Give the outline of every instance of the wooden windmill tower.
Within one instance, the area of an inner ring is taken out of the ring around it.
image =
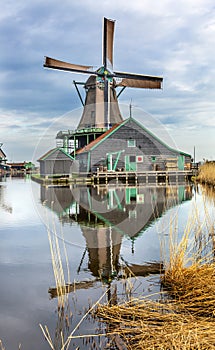
[[[68,132],[66,135],[65,132],[59,132],[57,138],[66,140],[65,145],[68,141],[68,139],[73,139],[76,148],[81,148],[96,138],[116,124],[120,123],[123,120],[119,108],[117,98],[122,91],[127,87],[150,89],[160,89],[162,86],[163,77],[117,72],[113,70],[113,51],[114,31],[115,21],[105,18],[104,17],[103,34],[103,59],[102,66],[95,71],[92,66],[88,66],[69,63],[54,59],[49,57],[45,57],[44,67],[54,69],[91,75],[90,76],[84,85],[86,92],[85,102],[82,103],[84,107],[82,116],[78,126],[75,132]],[[122,88],[117,97],[116,90],[117,86]],[[74,82],[80,98],[81,96],[77,86],[78,83]]]

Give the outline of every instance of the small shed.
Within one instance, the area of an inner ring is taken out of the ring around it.
[[[50,150],[39,159],[38,161],[40,164],[40,172],[41,176],[54,175],[69,175],[71,172],[71,168],[74,158],[68,154],[61,148],[55,148],[51,150]]]
[[[7,159],[6,155],[2,149],[2,147],[3,143],[0,143],[0,174],[2,174],[8,172],[10,169],[9,165],[7,163]]]
[[[130,171],[141,172],[153,170],[183,170],[189,168],[191,161],[191,155],[172,148],[170,147],[153,134],[140,123],[131,117],[122,122],[113,126],[112,128],[84,147],[76,152],[76,159],[79,163],[79,171],[82,172],[92,173],[98,171],[96,169],[112,171]]]
[[[5,163],[7,159],[6,160],[6,155],[2,149],[1,147],[2,145],[0,142],[0,163],[4,163],[3,162]]]

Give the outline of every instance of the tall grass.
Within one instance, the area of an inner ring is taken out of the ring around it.
[[[200,167],[198,177],[197,175],[197,180],[202,183],[207,183],[205,184],[214,185],[215,187],[215,161],[210,161],[205,163]]]
[[[211,186],[205,185],[207,184],[203,185],[202,183],[201,188],[202,194],[205,199],[213,205],[215,206],[215,191],[213,187]]]
[[[0,340],[0,350],[6,350],[4,346],[3,347],[3,343],[1,339]],[[18,349],[19,350],[21,350],[21,345],[19,342]]]
[[[70,277],[69,265],[67,253],[62,226],[58,237],[56,226],[55,219],[53,212],[50,218],[46,209],[46,224],[51,256],[54,277],[56,286],[57,306],[57,313],[58,317],[56,326],[55,335],[53,339],[52,338],[49,331],[47,326],[42,326],[40,323],[40,327],[48,343],[53,350],[64,348],[67,340],[67,335],[70,324],[72,313],[70,310],[69,299],[68,297]],[[62,257],[66,260],[66,269],[64,269],[63,264]],[[67,284],[65,281],[65,275],[67,275]]]
[[[109,291],[107,290],[103,293],[96,303],[91,306],[81,318],[74,328],[70,332],[72,316],[72,312],[70,311],[69,294],[71,290],[72,283],[70,283],[70,274],[68,256],[62,226],[60,226],[60,232],[57,232],[54,213],[52,211],[51,220],[46,209],[46,225],[48,238],[50,249],[53,271],[55,282],[55,288],[53,288],[55,295],[57,298],[57,313],[58,317],[54,336],[51,335],[49,329],[46,325],[39,325],[44,336],[49,345],[52,350],[69,350],[71,347],[75,350],[80,350],[79,346],[75,349],[71,345],[71,341],[76,338],[94,337],[94,334],[83,336],[76,336],[74,335],[82,323],[93,310],[101,301]],[[64,259],[66,263],[65,268],[63,263]],[[97,338],[100,335],[96,335]]]
[[[176,225],[170,229],[169,238],[169,258],[164,261],[165,265],[165,270],[161,278],[162,291],[156,295],[158,300],[154,301],[155,295],[144,298],[131,299],[130,301],[115,305],[100,305],[97,309],[97,316],[108,325],[108,332],[121,337],[124,343],[125,348],[134,350],[145,349],[173,349],[177,350],[198,349],[215,349],[215,284],[214,239],[214,218],[210,217],[207,210],[205,214],[205,222],[201,223],[197,216],[198,213],[194,211],[189,219],[182,238],[179,241],[176,229]]]

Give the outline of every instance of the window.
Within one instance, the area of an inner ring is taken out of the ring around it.
[[[129,162],[131,163],[135,163],[136,161],[136,156],[132,155],[130,155],[129,158]]]
[[[136,140],[132,139],[129,139],[127,142],[128,147],[135,147],[136,145]]]
[[[129,210],[129,219],[133,219],[132,218],[136,219],[137,218],[137,214],[136,210]]]
[[[95,110],[91,111],[91,120],[94,121],[95,115],[95,111],[93,111]]]

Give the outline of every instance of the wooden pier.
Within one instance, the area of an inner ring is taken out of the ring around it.
[[[63,185],[67,184],[94,185],[106,185],[110,184],[119,185],[138,185],[151,184],[156,185],[161,184],[165,184],[165,185],[182,183],[186,182],[191,181],[193,176],[196,176],[196,169],[191,170],[177,171],[178,170],[164,171],[146,171],[142,172],[126,171],[98,171],[92,174],[90,173],[61,174],[53,176],[54,175],[39,176],[41,175],[32,175],[32,180],[40,183],[45,185],[52,184]]]
[[[139,183],[144,184],[166,184],[187,182],[191,180],[192,176],[195,175],[193,170],[188,170],[186,171],[156,171],[134,172],[130,171],[126,172],[117,172],[109,171],[103,172],[97,171],[97,173],[92,176],[92,183],[97,185],[113,183],[118,184],[123,184],[127,185],[132,184],[138,185]]]

